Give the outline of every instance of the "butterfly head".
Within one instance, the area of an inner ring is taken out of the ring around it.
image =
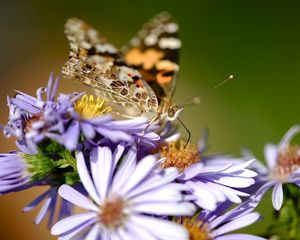
[[[174,104],[172,105],[167,109],[166,118],[168,121],[173,121],[177,119],[179,115],[183,110],[184,108],[181,106],[177,104]]]

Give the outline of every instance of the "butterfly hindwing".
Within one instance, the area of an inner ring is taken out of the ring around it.
[[[142,78],[142,76],[138,70],[127,65],[123,58],[122,54],[110,43],[106,39],[101,37],[96,30],[85,23],[81,20],[75,18],[71,18],[66,22],[65,29],[65,33],[70,45],[70,52],[69,59],[65,64],[62,71],[63,75],[68,78],[75,78],[84,83],[98,89],[102,96],[109,99],[111,103],[122,106],[126,108],[134,108],[133,115],[138,115],[144,112],[157,111],[158,103],[155,93]]]
[[[174,93],[176,81],[176,75],[179,69],[178,58],[179,50],[181,46],[181,42],[178,36],[178,25],[172,19],[168,13],[161,13],[144,25],[143,29],[125,46],[122,49],[126,62],[131,66],[133,66],[140,71],[141,75],[154,90],[159,100],[166,98],[171,99]]]

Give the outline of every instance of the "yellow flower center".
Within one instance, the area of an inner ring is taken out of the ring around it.
[[[111,107],[107,106],[105,100],[102,99],[98,97],[96,99],[93,95],[89,95],[85,94],[76,102],[74,107],[76,111],[77,112],[84,118],[89,119],[100,116],[106,113],[111,112]]]
[[[123,212],[124,205],[123,201],[119,198],[116,198],[105,202],[102,207],[101,210],[102,210],[100,214],[99,215],[99,221],[108,228],[110,228],[114,229],[122,225],[125,215]]]
[[[283,182],[285,182],[290,175],[298,168],[300,167],[300,152],[299,146],[295,145],[291,146],[289,146],[282,150],[278,155],[276,166],[274,168],[271,174],[274,179],[279,180]]]
[[[180,140],[175,142],[170,142],[167,146],[163,146],[161,150],[160,151],[161,156],[167,159],[162,164],[163,169],[164,168],[171,167],[175,167],[180,171],[182,172],[187,168],[193,164],[199,161],[200,161],[200,155],[198,150],[195,144],[190,144],[190,143],[185,146],[186,142],[184,140]]]
[[[208,224],[207,224],[202,221],[196,221],[192,219],[186,218],[184,218],[181,223],[188,231],[189,233],[189,240],[212,240],[212,239],[209,235],[209,229]]]

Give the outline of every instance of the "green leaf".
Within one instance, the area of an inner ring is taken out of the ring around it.
[[[76,184],[76,183],[80,182],[80,180],[79,175],[75,172],[71,173],[70,171],[70,173],[66,173],[65,176],[65,184],[72,185]]]
[[[67,164],[73,168],[75,172],[76,171],[77,173],[77,162],[76,160],[68,150],[64,148],[62,148],[59,154],[64,160],[65,162],[65,164]]]
[[[60,165],[59,168],[65,168],[69,167],[69,164],[67,163]]]
[[[23,154],[22,157],[27,164],[28,166],[27,171],[32,174],[31,175],[31,179],[34,180],[40,180],[47,176],[54,170],[56,166],[56,161],[51,158],[48,157],[42,153],[38,153],[36,154]]]
[[[66,183],[73,184],[79,181],[79,177],[77,171],[77,163],[73,153],[69,151],[62,145],[50,139],[47,139],[38,145],[38,154],[27,154],[21,155],[28,166],[27,170],[31,173],[31,178],[33,181],[37,180],[41,180],[48,176],[51,176],[51,184],[58,185]]]

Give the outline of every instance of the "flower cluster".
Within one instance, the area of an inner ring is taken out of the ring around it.
[[[14,98],[8,98],[9,114],[9,120],[4,130],[6,136],[15,136],[33,150],[37,150],[37,144],[46,139],[51,139],[63,145],[69,150],[74,150],[84,144],[97,145],[97,142],[104,138],[111,142],[116,143],[120,141],[130,142],[134,140],[140,139],[142,144],[155,146],[155,142],[159,140],[159,136],[152,131],[155,126],[148,128],[146,133],[142,135],[141,131],[147,127],[147,121],[144,117],[131,120],[114,120],[110,115],[103,115],[111,110],[104,100],[83,93],[59,94],[56,100],[58,84],[58,79],[54,80],[53,75],[50,75],[47,88],[39,88],[37,91],[37,98],[18,91]],[[84,138],[84,142],[80,141],[81,134]]]
[[[113,113],[112,107],[104,99],[83,93],[57,94],[58,80],[51,75],[47,87],[38,89],[36,98],[20,91],[12,98],[8,98],[9,118],[8,123],[2,128],[6,137],[15,136],[18,150],[0,155],[0,194],[19,191],[38,186],[48,186],[47,190],[23,209],[25,212],[33,210],[42,202],[42,206],[34,221],[37,225],[48,216],[48,225],[53,235],[58,235],[60,239],[205,239],[264,239],[253,235],[233,233],[230,232],[249,225],[261,219],[260,215],[253,211],[267,190],[274,186],[272,202],[277,211],[282,204],[282,183],[299,184],[298,155],[298,148],[290,143],[291,138],[300,130],[299,125],[291,129],[278,146],[268,145],[266,150],[270,171],[258,164],[250,154],[242,158],[237,158],[227,155],[210,155],[206,153],[207,146],[205,133],[198,145],[187,143],[181,137],[175,125],[169,122],[162,126],[149,124],[147,118],[118,119]],[[74,205],[83,209],[81,213],[73,213]]]

